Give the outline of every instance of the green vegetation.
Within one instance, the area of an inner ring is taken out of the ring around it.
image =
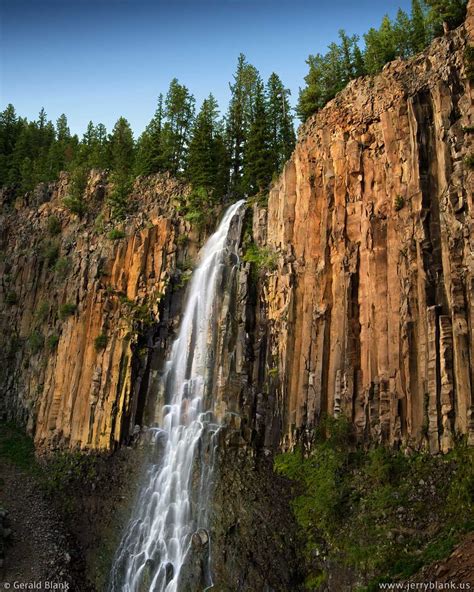
[[[466,166],[470,169],[474,169],[474,153],[471,153],[465,157],[465,162]]]
[[[272,271],[276,268],[277,260],[276,252],[264,247],[259,247],[254,243],[250,243],[247,248],[242,258],[244,261],[253,264],[257,271]]]
[[[461,24],[465,18],[467,0],[412,0],[411,15],[400,9],[394,21],[385,15],[379,28],[371,28],[364,36],[364,51],[360,49],[357,35],[348,36],[344,30],[339,31],[339,43],[331,43],[326,54],[310,55],[307,60],[309,70],[305,79],[306,85],[300,92],[296,112],[303,122],[311,115],[319,110],[353,79],[366,74],[372,75],[380,72],[385,64],[397,58],[407,59],[425,48],[434,37],[443,33],[443,22],[451,29]],[[467,77],[472,76],[472,67],[466,66]],[[468,55],[466,63],[470,63]]]
[[[75,504],[74,497],[74,491],[78,484],[82,486],[89,484],[95,480],[98,474],[97,466],[100,461],[99,457],[78,451],[53,453],[41,461],[36,460],[34,443],[31,437],[26,434],[23,429],[12,423],[0,422],[0,461],[10,463],[30,474],[46,494],[52,496],[65,511],[71,510]]]
[[[240,55],[227,114],[221,118],[216,100],[211,94],[205,99],[196,116],[195,99],[187,87],[173,78],[165,97],[159,95],[156,113],[141,136],[135,141],[130,125],[124,117],[119,117],[110,135],[103,125],[90,122],[82,138],[71,136],[66,118],[63,114],[54,125],[42,109],[37,120],[29,121],[17,115],[11,104],[0,115],[0,186],[10,187],[19,195],[32,190],[38,183],[56,180],[61,170],[69,173],[68,193],[62,202],[68,210],[79,217],[86,215],[88,209],[84,196],[91,169],[107,170],[110,184],[107,200],[113,218],[120,220],[127,215],[131,190],[136,176],[167,172],[190,183],[194,194],[183,205],[191,220],[204,211],[202,218],[213,220],[224,200],[241,197],[269,184],[275,171],[279,171],[292,150],[295,142],[292,114],[288,99],[289,92],[276,74],[272,73],[265,87],[257,70]],[[50,237],[60,233],[60,221],[53,217],[47,224]]]
[[[377,582],[401,579],[410,576],[424,565],[447,556],[462,533],[474,529],[474,451],[459,441],[454,450],[445,456],[433,456],[424,452],[405,453],[380,447],[367,451],[357,449],[352,440],[349,423],[344,418],[336,419],[329,418],[322,422],[315,435],[315,442],[310,452],[297,451],[280,455],[275,460],[275,469],[295,482],[293,510],[304,535],[306,560],[309,574],[308,589],[314,590],[315,578],[324,578],[322,557],[346,565],[355,570],[368,585],[367,590],[377,590]]]
[[[111,240],[119,240],[125,238],[126,234],[123,230],[114,228],[115,229],[110,230],[107,235],[107,238]]]
[[[102,333],[94,339],[94,344],[96,351],[99,351],[104,350],[107,344],[107,338],[106,334]]]
[[[70,267],[70,262],[68,258],[69,257],[59,257],[55,263],[53,268],[55,273],[59,279],[64,279],[67,275],[69,271]]]
[[[405,203],[405,199],[401,196],[400,195],[396,197],[394,201],[394,209],[395,211],[399,211],[404,207]]]
[[[8,305],[16,305],[18,302],[18,295],[13,291],[8,291],[6,295],[5,300]]]
[[[43,242],[41,249],[41,255],[43,259],[47,265],[50,269],[54,267],[59,257],[60,249],[58,242],[54,240],[47,240]]]
[[[69,195],[63,199],[64,206],[70,210],[70,212],[81,218],[86,213],[86,206],[83,200],[84,193],[87,186],[88,176],[88,169],[83,165],[78,165],[73,171],[70,178],[69,189]]]
[[[429,21],[433,28],[435,34],[441,34],[443,30],[443,21],[451,29],[456,27],[462,23],[465,17],[466,12],[467,0],[426,0],[426,4],[431,8],[431,12],[429,15]]]
[[[58,345],[60,337],[56,334],[52,334],[47,337],[46,344],[49,350],[52,351],[56,349]]]
[[[56,216],[53,215],[48,218],[47,222],[47,226],[48,234],[53,237],[61,233],[61,224],[59,220]]]
[[[464,57],[464,62],[466,78],[471,81],[474,81],[474,46],[469,46],[465,48]]]
[[[72,498],[70,491],[72,484],[76,482],[83,483],[93,481],[97,475],[97,458],[93,456],[78,451],[57,452],[49,457],[44,468],[45,469],[42,481],[42,484],[48,494],[61,497],[63,502],[68,498]]]
[[[35,457],[35,450],[33,440],[25,434],[23,430],[11,423],[0,422],[0,457],[24,470],[36,473],[38,469]]]
[[[241,54],[238,58],[236,72],[230,85],[231,97],[223,117],[212,93],[205,99],[196,113],[196,102],[189,89],[176,79],[172,80],[165,95],[159,95],[155,114],[140,137],[135,141],[129,122],[121,116],[109,134],[103,124],[89,123],[81,139],[71,133],[64,113],[53,125],[43,108],[34,122],[18,116],[11,103],[0,114],[0,187],[9,187],[17,196],[31,191],[38,183],[54,181],[63,170],[69,174],[68,194],[64,199],[65,207],[80,218],[89,212],[84,197],[91,169],[106,171],[110,182],[107,203],[113,219],[123,220],[129,211],[130,194],[136,176],[167,172],[190,183],[193,189],[190,197],[183,200],[183,213],[202,227],[214,220],[224,203],[245,196],[266,195],[269,185],[292,152],[295,142],[292,110],[289,101],[289,92],[277,74],[273,72],[265,82],[255,67]],[[379,72],[387,62],[396,58],[406,59],[420,51],[437,35],[442,33],[444,25],[452,28],[460,24],[465,16],[466,0],[413,0],[410,15],[400,9],[395,19],[384,17],[379,28],[372,28],[364,36],[364,49],[360,48],[358,37],[341,30],[338,41],[330,44],[326,54],[309,55],[306,85],[300,92],[296,113],[303,121],[320,109],[354,78]],[[48,223],[48,234],[53,237],[61,231],[61,223],[53,217]],[[466,76],[473,77],[472,47],[466,51]]]
[[[59,307],[58,314],[60,320],[64,320],[75,313],[77,309],[76,305],[72,303],[64,303]]]
[[[28,346],[32,355],[36,355],[43,349],[44,343],[44,337],[41,332],[35,330],[28,336]]]
[[[46,320],[49,314],[50,308],[49,304],[47,302],[43,301],[38,304],[38,305],[35,311],[34,317],[36,322],[41,324],[42,323]]]

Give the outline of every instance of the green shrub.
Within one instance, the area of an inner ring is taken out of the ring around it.
[[[102,213],[96,217],[94,224],[94,227],[95,231],[99,233],[103,233],[105,228],[105,223],[104,214]]]
[[[321,574],[316,551],[323,550],[333,564],[342,563],[354,570],[368,586],[363,590],[378,590],[378,583],[408,578],[423,566],[448,556],[458,541],[460,533],[474,530],[474,450],[461,441],[447,456],[433,456],[424,452],[414,452],[409,455],[381,446],[366,451],[353,446],[346,419],[324,421],[316,432],[314,443],[309,453],[304,453],[301,449],[276,456],[274,469],[295,482],[295,492],[292,507],[305,539],[305,555],[310,581],[314,582]]]
[[[465,126],[462,128],[464,133],[474,133],[474,126]]]
[[[10,291],[6,293],[5,302],[10,305],[16,305],[18,302],[18,297],[15,291]]]
[[[59,308],[58,315],[60,319],[60,320],[64,320],[68,317],[73,315],[76,311],[77,308],[75,304],[71,303],[63,303]]]
[[[28,436],[22,430],[11,423],[0,423],[0,456],[15,465],[27,471],[35,471],[37,467],[36,464],[34,443],[32,439]]]
[[[404,207],[405,203],[405,201],[403,197],[399,195],[399,196],[396,197],[394,201],[394,209],[395,211],[399,211]]]
[[[47,319],[49,312],[50,308],[48,303],[44,301],[42,301],[37,307],[35,311],[35,316],[34,314],[35,319],[38,323],[42,323]]]
[[[96,351],[104,350],[107,344],[107,338],[106,334],[103,333],[101,334],[95,338],[94,343],[94,344]]]
[[[97,458],[86,453],[76,451],[72,452],[56,452],[49,456],[46,462],[42,485],[48,494],[54,496],[60,495],[62,503],[68,500],[62,496],[69,498],[71,489],[73,489],[75,484],[80,483],[82,487],[85,483],[93,481],[97,475]]]
[[[86,212],[86,206],[83,200],[76,197],[68,196],[63,199],[63,205],[72,213],[78,216],[78,217],[82,217]]]
[[[61,224],[59,220],[56,216],[52,215],[48,217],[47,226],[48,234],[53,237],[61,233]]]
[[[466,165],[469,169],[474,169],[474,153],[470,153],[472,154],[467,155],[464,160]]]
[[[70,267],[70,261],[68,257],[59,257],[54,266],[54,271],[59,279],[64,279],[67,277]]]
[[[107,234],[107,238],[111,240],[119,240],[125,238],[126,235],[124,231],[120,229],[113,229]]]
[[[185,234],[181,234],[177,236],[176,242],[177,244],[184,247],[189,243],[189,236]]]
[[[243,256],[243,260],[254,265],[257,270],[268,271],[272,271],[276,269],[277,263],[277,257],[276,253],[265,247],[259,247],[254,243],[250,243],[247,248]]]
[[[33,355],[35,355],[40,352],[43,348],[44,344],[44,338],[41,332],[35,330],[29,335],[28,340],[28,345],[30,350]]]
[[[52,351],[56,349],[58,345],[60,337],[56,334],[51,334],[53,335],[48,336],[46,342],[48,349]]]
[[[467,46],[464,52],[464,62],[466,78],[471,81],[474,81],[474,46]]]
[[[55,264],[58,259],[60,250],[59,244],[55,241],[45,241],[42,246],[42,257],[47,264],[48,268],[53,268]]]

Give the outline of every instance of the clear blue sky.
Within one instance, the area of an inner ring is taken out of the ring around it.
[[[394,15],[398,7],[409,10],[410,0],[167,0],[0,0],[0,90],[1,108],[11,101],[21,115],[34,119],[42,105],[54,121],[63,111],[68,117],[72,131],[82,134],[89,120],[104,123],[109,130],[120,115],[127,117],[136,133],[141,132],[153,114],[158,94],[166,91],[170,80],[175,77],[188,86],[199,103],[211,90],[225,111],[229,95],[229,86],[239,53],[243,52],[265,79],[274,70],[291,90],[293,104],[306,73],[305,60],[310,53],[323,52],[330,41],[336,40],[339,28],[360,35],[372,26],[378,26],[384,13]]]

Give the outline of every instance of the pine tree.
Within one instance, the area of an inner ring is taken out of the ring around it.
[[[95,126],[93,136],[93,142],[90,148],[88,163],[90,168],[94,168],[103,170],[108,168],[110,165],[108,140],[107,131],[105,125],[100,123]]]
[[[222,151],[223,139],[220,133],[218,118],[219,112],[217,102],[211,93],[208,98],[204,100],[200,111],[194,123],[189,150],[187,175],[189,180],[195,188],[202,187],[211,195],[217,189],[222,192],[222,187],[217,187],[221,168],[227,164],[221,161],[223,157]]]
[[[0,186],[7,185],[11,181],[9,178],[9,171],[12,164],[12,157],[14,149],[24,123],[21,119],[17,117],[13,104],[9,104],[6,108],[0,115]]]
[[[195,100],[187,88],[179,83],[177,79],[173,79],[171,83],[166,97],[164,114],[166,119],[161,135],[163,150],[163,168],[174,174],[182,174],[186,167],[187,152],[189,143],[190,134],[195,112]]]
[[[253,110],[252,119],[248,133],[248,136],[244,154],[244,164],[243,185],[245,192],[249,195],[253,195],[265,191],[271,181],[273,170],[270,147],[271,143],[270,132],[266,109],[263,82],[258,81],[256,86],[255,99]]]
[[[113,184],[113,189],[109,199],[112,209],[112,215],[117,218],[123,218],[126,212],[127,199],[131,188],[131,175],[134,164],[134,154],[135,148],[132,131],[129,123],[124,117],[120,117],[116,123],[112,132],[109,138],[109,144],[110,162],[112,171],[111,180]]]
[[[378,73],[387,62],[394,60],[397,54],[396,40],[392,24],[387,14],[383,19],[379,30],[372,28],[364,36],[366,46],[364,56],[367,73],[372,74]]]
[[[234,83],[230,84],[231,98],[226,119],[227,137],[231,168],[231,191],[237,196],[243,195],[244,191],[242,183],[244,160],[244,154],[246,147],[247,137],[255,106],[256,91],[259,80],[258,72],[255,67],[248,63],[244,55],[240,53],[234,79]]]
[[[309,72],[305,77],[306,87],[300,90],[296,112],[301,121],[305,121],[314,113],[324,106],[325,102],[325,98],[323,94],[323,81],[324,59],[320,53],[315,55],[310,55],[306,61],[309,67]]]
[[[340,44],[332,43],[328,46],[328,51],[325,55],[318,54],[309,56],[307,62],[309,66],[309,71],[305,79],[307,85],[304,89],[300,90],[299,99],[296,111],[298,116],[304,121],[312,114],[321,108],[348,84],[351,79],[366,74],[364,62],[358,43],[357,35],[349,36],[342,29],[339,33]]]
[[[276,73],[272,73],[268,80],[266,89],[270,148],[270,152],[273,172],[280,172],[284,164],[291,154],[293,150],[296,141],[290,106],[288,98],[290,91],[285,88],[280,78]]]
[[[400,9],[397,11],[397,17],[393,26],[393,31],[396,56],[405,59],[413,55],[413,41],[414,39],[412,21],[406,12]]]
[[[50,180],[56,179],[61,171],[65,170],[73,159],[75,150],[77,146],[77,138],[72,138],[68,124],[66,115],[62,114],[58,119],[56,123],[56,139],[50,144],[47,157],[48,163],[48,169],[50,172]]]
[[[136,175],[148,175],[162,171],[164,166],[163,145],[163,140],[162,136],[164,112],[163,111],[163,96],[161,93],[158,98],[158,103],[154,116],[141,136],[138,142],[135,169]]]
[[[424,11],[420,0],[412,0],[411,23],[410,35],[411,39],[411,46],[413,54],[420,52],[427,46],[429,39],[426,15]]]
[[[425,0],[426,3],[431,9],[429,16],[429,20],[433,28],[435,34],[438,35],[443,33],[443,23],[446,23],[449,28],[452,29],[462,24],[466,16],[467,0]]]

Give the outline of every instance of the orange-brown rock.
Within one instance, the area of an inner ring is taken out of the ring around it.
[[[39,446],[65,445],[90,449],[109,449],[132,433],[140,411],[140,369],[136,369],[137,326],[148,321],[158,324],[167,307],[163,303],[167,286],[189,247],[179,237],[190,230],[189,224],[177,215],[177,200],[186,188],[163,175],[137,181],[131,198],[138,203],[137,213],[128,217],[119,227],[125,236],[114,240],[108,234],[115,226],[100,214],[107,187],[103,174],[92,171],[85,196],[91,213],[81,221],[62,205],[68,189],[66,174],[55,185],[39,187],[27,200],[16,201],[16,210],[6,208],[2,218],[2,238],[0,330],[2,334],[1,410],[3,415],[26,423]],[[54,217],[59,223],[59,228],[47,230]]]
[[[359,439],[419,445],[425,442],[433,452],[451,447],[455,433],[469,433],[474,443],[474,296],[473,173],[465,158],[473,153],[474,83],[466,78],[463,58],[468,36],[474,32],[474,1],[466,25],[435,41],[429,49],[412,60],[390,62],[379,76],[357,79],[300,129],[296,150],[270,194],[266,228],[263,232],[259,209],[256,236],[279,254],[278,269],[267,278],[263,300],[270,326],[269,355],[282,378],[275,413],[281,417],[282,440],[290,446],[297,434],[316,425],[322,414],[345,415],[354,423]]]

